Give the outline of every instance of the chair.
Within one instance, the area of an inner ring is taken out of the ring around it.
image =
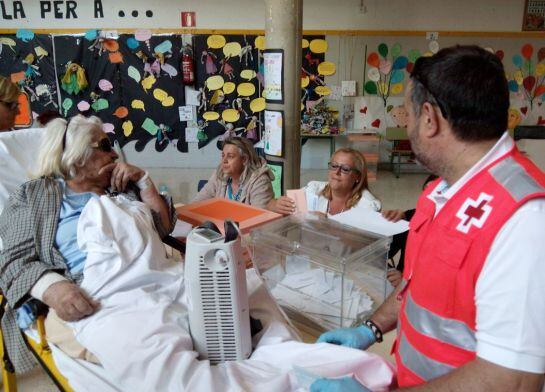
[[[401,165],[402,164],[401,159],[402,156],[411,156],[413,152],[410,146],[406,128],[396,128],[390,127],[386,129],[385,139],[392,142],[392,147],[393,148],[389,149],[390,155],[390,166],[397,178],[399,178]],[[397,163],[396,167],[394,161],[397,156]]]
[[[206,180],[202,179],[204,180],[199,180],[197,188],[198,193],[206,184],[207,184],[208,180]]]

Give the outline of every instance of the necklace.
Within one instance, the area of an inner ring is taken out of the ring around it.
[[[327,213],[328,214],[334,215],[335,214],[331,214],[330,211],[330,202],[328,202]],[[344,205],[340,212],[336,213],[338,214],[341,213],[345,211],[345,205]]]
[[[242,186],[239,185],[239,187],[235,195],[233,195],[232,188],[232,180],[230,177],[227,182],[227,193],[228,197],[230,200],[239,201],[242,191]]]

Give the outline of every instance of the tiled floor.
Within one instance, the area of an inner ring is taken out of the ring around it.
[[[397,179],[391,172],[380,171],[376,182],[370,183],[370,189],[382,202],[384,209],[405,209],[414,208],[415,204],[423,183],[427,175],[423,174],[403,174]],[[196,184],[199,179],[209,178],[211,169],[150,169],[150,174],[157,184],[163,184],[167,185],[176,202],[188,202],[196,193]],[[18,378],[18,392],[54,392],[58,390],[39,367],[28,374]],[[388,358],[394,334],[386,334],[383,344],[373,346],[369,351],[373,352]],[[328,171],[322,170],[304,170],[301,177],[301,183],[305,184],[311,180],[326,180]]]

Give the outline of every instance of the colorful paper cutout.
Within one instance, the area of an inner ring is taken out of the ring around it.
[[[264,98],[261,97],[253,99],[250,103],[250,108],[254,114],[255,113],[260,112],[264,110],[266,106],[266,103],[265,98]]]
[[[132,78],[137,83],[139,83],[141,80],[141,76],[139,71],[132,65],[128,67],[128,76]]]
[[[237,110],[233,109],[227,109],[223,111],[221,115],[222,119],[226,122],[233,123],[239,120],[240,116],[240,114]]]
[[[132,100],[131,105],[132,108],[135,109],[139,109],[143,111],[145,111],[145,106],[143,101],[135,99],[136,100]]]
[[[89,102],[81,100],[77,105],[77,107],[80,112],[84,112],[90,109],[90,105]]]
[[[242,48],[239,42],[229,42],[223,46],[223,52],[226,58],[229,57],[235,57],[240,55]]]
[[[333,62],[325,61],[319,64],[317,69],[319,74],[325,76],[330,76],[336,73],[336,66]]]
[[[94,111],[99,112],[97,111],[108,109],[109,107],[109,101],[103,98],[100,98],[94,102],[93,103],[91,106],[92,107]]]
[[[254,46],[261,51],[263,51],[265,48],[265,37],[263,36],[257,36],[254,42]]]
[[[157,133],[159,128],[152,119],[148,118],[146,118],[142,124],[142,128],[152,135],[154,135],[154,137]]]
[[[216,49],[222,48],[226,44],[226,40],[224,36],[220,35],[210,35],[207,39],[207,44],[209,48]]]
[[[126,120],[128,121],[124,121],[122,125],[123,132],[126,137],[128,137],[132,134],[133,130],[133,124],[131,120]]]
[[[331,89],[329,87],[325,86],[319,86],[317,87],[316,87],[315,91],[318,95],[322,96],[326,96],[330,94],[331,93]]]
[[[235,83],[231,82],[227,82],[224,84],[222,89],[225,95],[231,94],[234,90],[235,92],[236,87]]]
[[[251,83],[242,83],[237,86],[237,91],[238,95],[247,97],[252,96],[255,92],[255,85]]]
[[[114,112],[113,115],[120,119],[127,117],[127,116],[129,113],[127,108],[123,106],[119,106]]]
[[[64,111],[64,117],[67,117],[68,115],[68,111],[72,108],[73,104],[73,103],[72,99],[68,98],[66,98],[63,100],[62,107]]]
[[[146,92],[150,89],[152,88],[156,81],[156,78],[152,75],[150,75],[148,76],[142,80],[141,84]]]
[[[214,75],[216,76],[212,76],[207,79],[206,78],[205,84],[206,88],[210,91],[212,91],[220,89],[224,85],[224,81],[223,77],[219,75]]]
[[[102,91],[107,92],[111,91],[113,89],[113,85],[112,84],[109,80],[103,79],[101,79],[98,84],[99,87]]]
[[[219,113],[215,112],[207,111],[209,112],[205,112],[202,116],[205,120],[209,121],[213,121],[218,120],[220,116]]]
[[[240,76],[243,79],[245,79],[249,81],[256,77],[256,73],[254,70],[250,69],[246,69],[241,71]]]
[[[311,52],[319,54],[320,53],[324,53],[327,51],[328,47],[327,41],[323,39],[315,39],[310,42],[309,47]]]
[[[110,133],[115,134],[115,128],[113,124],[111,123],[103,123],[103,124],[102,128],[105,133]]]

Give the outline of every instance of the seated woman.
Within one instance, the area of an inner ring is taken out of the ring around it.
[[[341,148],[334,153],[328,165],[328,182],[314,181],[309,182],[305,189],[308,210],[317,212],[328,215],[334,215],[343,212],[352,208],[369,208],[376,211],[380,211],[381,207],[381,202],[368,190],[367,169],[365,159],[359,151],[349,148]]]
[[[25,183],[12,194],[0,218],[0,235],[4,246],[0,256],[0,286],[10,306],[2,319],[8,352],[18,371],[27,370],[33,363],[15,323],[14,309],[20,309],[18,320],[22,326],[30,322],[31,298],[39,299],[55,311],[60,318],[66,321],[74,321],[93,314],[100,305],[87,296],[78,285],[82,278],[86,258],[77,245],[76,229],[81,212],[89,200],[111,192],[126,192],[129,198],[140,198],[151,211],[155,228],[162,238],[172,231],[175,221],[175,211],[170,200],[166,200],[160,195],[146,172],[140,168],[124,163],[115,162],[118,157],[102,129],[102,122],[96,117],[86,118],[78,114],[69,121],[57,118],[48,124],[39,159],[40,168],[37,179]]]
[[[241,137],[231,137],[223,140],[223,145],[220,164],[205,185],[193,200],[195,202],[215,198],[225,198],[283,214],[289,214],[295,212],[295,205],[293,201],[285,196],[275,199],[272,184],[274,175],[263,159],[259,157],[250,141]]]

